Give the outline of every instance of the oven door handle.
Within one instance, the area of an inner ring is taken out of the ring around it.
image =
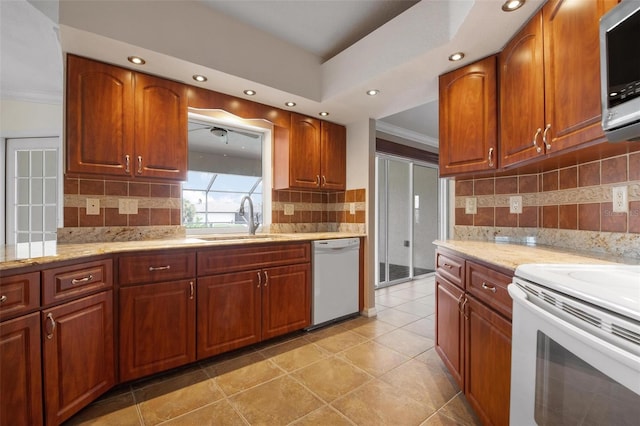
[[[564,332],[577,341],[585,343],[605,356],[612,358],[628,367],[631,371],[636,371],[630,375],[635,377],[631,381],[638,377],[637,367],[640,362],[640,357],[614,345],[602,339],[595,335],[580,328],[556,315],[546,310],[541,308],[530,301],[528,296],[520,287],[513,283],[508,285],[507,289],[514,302],[519,304],[523,308],[527,309],[542,320],[562,329]],[[513,321],[514,329],[516,328],[517,312],[516,306],[514,306],[514,312]],[[631,389],[635,388],[636,393],[640,388],[637,383],[626,384]],[[557,312],[562,312],[558,308]]]

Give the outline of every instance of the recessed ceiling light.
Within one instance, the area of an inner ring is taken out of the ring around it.
[[[379,94],[381,92],[377,89],[370,89],[372,90],[367,90],[366,94],[370,96],[375,96]]]
[[[296,106],[296,103],[291,101],[287,101],[289,102],[285,102],[285,106],[289,107],[293,107]]]
[[[200,75],[196,74],[195,76],[194,74],[192,78],[196,81],[201,82],[206,82],[208,80],[206,76],[202,75]]]
[[[457,52],[449,56],[449,61],[458,61],[464,58],[465,54],[462,52]]]
[[[323,111],[319,113],[318,114],[324,117],[327,117],[325,116],[329,115],[329,113],[325,111]]]
[[[248,89],[250,90],[244,90],[243,93],[249,96],[252,96],[256,94],[256,91],[252,90]]]
[[[504,4],[502,6],[502,10],[506,12],[509,12],[514,11],[518,9],[524,5],[525,1],[526,0],[506,0]]]
[[[127,58],[129,62],[130,62],[137,65],[142,65],[146,63],[146,62],[143,58],[136,56],[130,56]]]

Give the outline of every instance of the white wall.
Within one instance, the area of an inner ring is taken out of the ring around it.
[[[5,138],[28,137],[62,136],[63,111],[61,103],[57,105],[16,100],[4,99],[0,101],[0,110],[3,112],[0,115],[0,136]]]

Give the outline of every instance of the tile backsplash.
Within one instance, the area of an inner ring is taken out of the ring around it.
[[[535,174],[525,174],[514,176],[455,180],[455,223],[457,228],[465,229],[464,233],[474,232],[473,228],[479,227],[496,230],[495,235],[507,233],[522,234],[522,227],[550,237],[554,231],[567,231],[561,235],[575,235],[581,238],[580,232],[599,234],[605,233],[628,234],[624,239],[640,242],[640,152],[623,155]],[[628,212],[620,213],[613,211],[612,188],[626,185],[628,194]],[[510,214],[510,199],[513,195],[522,197],[522,214]],[[474,214],[465,214],[466,198],[475,198],[478,211]]]

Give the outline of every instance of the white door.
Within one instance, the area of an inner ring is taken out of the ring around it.
[[[19,138],[7,139],[6,172],[6,244],[41,246],[43,248],[48,244],[55,244],[57,227],[61,226],[62,195],[61,156],[60,138],[56,137],[50,138]]]

